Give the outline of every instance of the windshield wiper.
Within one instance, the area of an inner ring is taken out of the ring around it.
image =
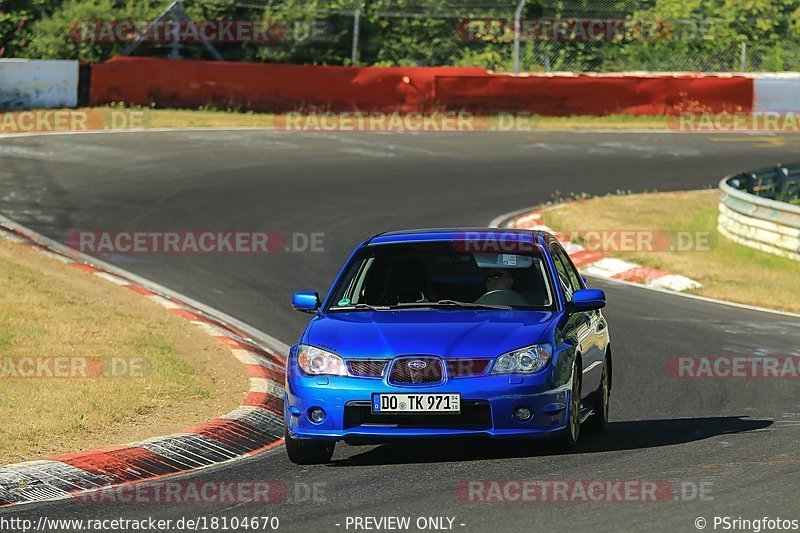
[[[433,302],[418,302],[397,304],[395,307],[401,307],[405,308],[416,307],[433,307],[437,306],[448,307],[470,308],[504,310],[511,310],[512,306],[502,305],[495,305],[470,302],[464,302],[446,299]]]
[[[446,300],[440,300],[435,303],[438,305],[443,305],[459,307],[472,308],[483,308],[490,309],[509,310],[513,307],[509,305],[503,305],[485,304],[473,302],[466,302],[444,299]]]
[[[362,303],[357,304],[348,306],[344,306],[332,307],[331,310],[366,310],[379,311],[388,310],[391,308],[388,306],[376,306],[368,304]]]

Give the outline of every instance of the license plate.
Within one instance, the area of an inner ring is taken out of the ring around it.
[[[374,393],[372,397],[372,413],[379,413],[447,413],[456,414],[460,413],[460,394],[433,394],[427,393],[413,394],[382,394]]]

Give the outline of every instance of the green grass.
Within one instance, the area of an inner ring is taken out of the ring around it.
[[[657,251],[604,252],[609,256],[617,257],[650,267],[664,269],[699,281],[704,287],[692,292],[705,296],[747,304],[800,313],[800,263],[734,243],[719,234],[716,229],[717,225],[719,192],[715,190],[607,196],[574,202],[558,208],[545,209],[544,222],[558,231],[607,230],[625,229],[708,232],[711,236],[709,249],[682,252],[672,251]]]
[[[270,113],[258,113],[251,111],[225,110],[202,107],[198,109],[158,109],[136,106],[131,107],[107,106],[108,107],[81,108],[70,111],[81,112],[88,112],[91,118],[86,122],[90,129],[102,128],[102,121],[97,119],[112,110],[117,111],[135,113],[138,120],[142,122],[145,128],[234,127],[282,127],[284,116]],[[613,116],[578,116],[556,117],[528,116],[520,118],[516,124],[520,126],[515,130],[523,133],[542,131],[573,131],[602,129],[619,130],[662,130],[669,129],[666,116],[611,115]],[[510,115],[473,116],[470,121],[475,130],[493,130],[508,131],[509,127],[501,127],[500,124],[512,124]],[[16,133],[9,130],[1,131],[0,133]]]
[[[149,111],[149,123],[152,128],[185,127],[259,126],[270,127],[275,125],[277,116],[272,114],[218,110],[213,109],[191,110],[155,109]],[[549,130],[566,131],[590,129],[642,129],[659,130],[668,129],[667,119],[663,116],[614,115],[601,117],[587,116],[551,117],[532,116],[521,121],[520,125],[524,131],[538,131]],[[497,115],[488,117],[475,118],[476,124],[483,125],[485,118],[495,123],[508,115]]]
[[[239,396],[246,387],[242,368],[221,344],[175,315],[133,293],[23,247],[0,240],[0,420],[0,464],[117,443],[110,438],[130,440],[185,430],[189,420],[205,420],[239,404]],[[70,357],[102,358],[107,364],[110,360],[144,362],[144,373],[135,375],[52,378],[40,377],[22,378],[2,374],[24,357],[39,358]],[[219,407],[221,391],[233,398],[230,404]],[[130,424],[141,424],[146,419],[147,427],[131,433]]]

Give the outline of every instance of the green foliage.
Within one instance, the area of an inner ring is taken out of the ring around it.
[[[603,66],[618,64],[634,66],[640,64],[645,69],[658,65],[693,58],[706,70],[728,71],[741,69],[741,47],[746,46],[747,61],[746,70],[783,70],[789,68],[798,69],[797,53],[800,48],[800,25],[796,22],[800,9],[797,0],[684,0],[678,1],[658,0],[653,8],[635,12],[633,18],[670,21],[676,31],[664,33],[664,38],[646,42],[636,42],[620,48],[617,54],[609,54],[604,60]]]
[[[624,19],[652,24],[656,31],[623,39],[589,41],[541,39],[531,38],[520,45],[523,71],[558,70],[690,70],[725,71],[740,70],[742,46],[746,46],[746,70],[800,70],[800,0],[531,0],[525,5],[524,19]],[[512,17],[517,0],[498,0],[489,8],[489,2],[430,0],[363,0],[358,64],[371,65],[446,65],[475,66],[504,71],[513,69],[512,42],[506,37],[513,33]],[[215,45],[226,59],[233,61],[258,61],[312,64],[350,64],[355,0],[276,0],[262,2],[271,9],[240,8],[235,0],[186,0],[184,7],[193,20],[258,20],[282,26],[287,36],[278,44],[237,43]],[[0,48],[3,57],[74,58],[89,61],[102,61],[122,52],[126,43],[105,44],[81,42],[74,38],[77,21],[99,20],[151,20],[167,6],[167,0],[0,0]],[[465,40],[456,27],[470,18],[505,20],[505,38]],[[170,44],[145,44],[135,51],[135,55],[164,56],[172,51]],[[209,54],[199,43],[181,45],[183,57],[209,59]],[[325,39],[309,38],[309,30],[322,25]]]
[[[0,0],[0,57],[14,57],[27,46],[31,26],[36,21],[51,14],[61,4],[61,0]]]
[[[131,0],[123,3],[112,0],[68,0],[63,2],[58,10],[35,23],[32,29],[29,43],[24,52],[25,57],[43,59],[78,59],[84,61],[100,61],[122,52],[125,43],[95,43],[85,42],[81,37],[81,23],[102,20],[147,20],[155,16],[162,7],[161,2],[147,0],[143,1]]]

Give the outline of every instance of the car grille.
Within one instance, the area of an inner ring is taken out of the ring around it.
[[[387,365],[387,361],[383,360],[351,360],[347,362],[349,372],[354,376],[362,377],[381,378]]]
[[[390,377],[391,382],[406,384],[438,382],[442,380],[441,363],[439,359],[433,358],[404,358],[397,361]],[[446,360],[448,378],[454,378],[484,375],[488,369],[491,359],[485,358],[461,358]],[[380,378],[384,375],[388,361],[377,360],[350,360],[346,362],[350,374],[357,377]],[[415,372],[407,366],[407,362],[415,360],[425,360],[426,368],[420,372]],[[414,382],[414,374],[417,374],[418,381]]]
[[[372,413],[370,402],[349,402],[345,405],[344,414],[344,428],[350,428],[359,426],[372,425],[391,426],[401,428],[441,428],[464,429],[488,429],[492,426],[490,405],[484,400],[461,400],[461,412],[457,414],[376,414]]]
[[[443,381],[442,363],[440,359],[431,357],[405,357],[394,361],[389,379],[390,382],[400,384],[413,384],[436,383]],[[412,368],[414,362],[420,362],[424,362],[424,368],[418,369]]]
[[[457,377],[465,377],[481,375],[485,374],[491,360],[492,359],[451,359],[446,362],[447,366],[448,376],[452,378]]]

